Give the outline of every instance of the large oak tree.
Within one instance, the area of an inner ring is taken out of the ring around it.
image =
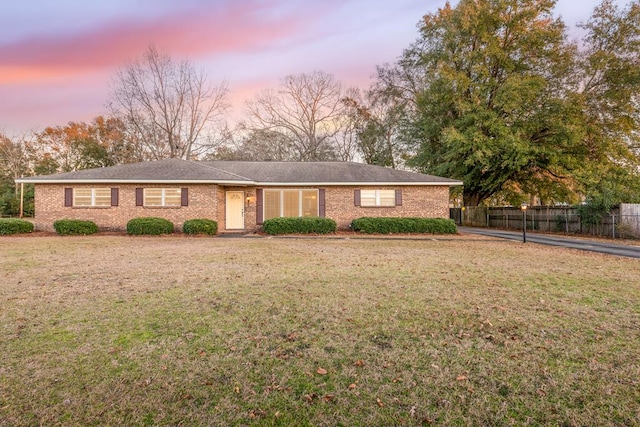
[[[405,53],[393,70],[383,69],[379,79],[386,91],[408,99],[407,118],[404,140],[416,152],[412,164],[426,172],[464,180],[464,204],[474,206],[500,193],[532,194],[547,200],[567,200],[579,192],[585,193],[588,179],[605,166],[632,173],[638,157],[628,148],[638,128],[631,116],[637,116],[638,83],[632,66],[637,66],[637,2],[621,13],[607,1],[596,13],[587,28],[589,32],[582,49],[567,40],[565,24],[553,14],[554,0],[461,0],[455,8],[448,4],[433,14],[426,15],[420,27],[420,37]],[[596,60],[605,46],[610,46],[607,60]],[[595,86],[587,83],[595,78]]]

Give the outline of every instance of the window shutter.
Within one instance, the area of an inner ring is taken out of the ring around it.
[[[189,201],[188,194],[188,188],[182,188],[181,191],[181,206],[188,206],[188,199]]]
[[[263,190],[261,189],[256,189],[256,224],[260,225],[261,224],[263,223]]]
[[[325,189],[319,189],[318,192],[318,216],[324,218],[325,216]]]
[[[136,206],[143,206],[143,198],[144,200],[143,188],[137,188],[135,189],[136,201]]]
[[[355,191],[354,189],[354,205],[357,206],[361,206],[361,194],[360,189],[356,189]]]
[[[395,192],[395,205],[398,206],[402,206],[402,189],[396,189]]]
[[[119,202],[119,189],[117,188],[111,188],[111,206],[118,206]]]
[[[64,205],[65,207],[69,207],[73,206],[73,189],[71,188],[65,188],[64,191]]]

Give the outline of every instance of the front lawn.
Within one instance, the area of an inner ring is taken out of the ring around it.
[[[410,240],[308,239],[189,239],[178,237],[93,236],[89,237],[0,237],[0,425],[22,426],[39,425],[494,425],[640,425],[640,264],[637,260],[470,236]]]

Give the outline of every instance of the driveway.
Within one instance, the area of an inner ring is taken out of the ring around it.
[[[526,239],[527,243],[532,243],[564,247],[613,255],[636,258],[640,258],[640,246],[635,246],[619,244],[582,239],[554,236],[527,232]],[[458,227],[458,232],[508,239],[523,242],[523,232],[517,232],[492,229],[465,227]]]

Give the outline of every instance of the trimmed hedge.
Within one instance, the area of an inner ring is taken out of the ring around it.
[[[69,219],[61,219],[63,220],[58,220],[53,223],[53,226],[58,235],[88,235],[93,234],[98,232],[98,228],[96,224],[92,221]]]
[[[269,219],[264,221],[262,228],[265,233],[273,235],[286,234],[307,234],[311,233],[322,234],[327,234],[335,232],[337,226],[335,221],[327,218],[313,217],[278,217]]]
[[[215,235],[218,229],[218,225],[216,221],[208,219],[192,219],[184,222],[183,227],[183,233],[193,235],[198,234]]]
[[[34,227],[32,223],[28,221],[23,220],[14,218],[5,218],[0,220],[0,235],[16,234],[21,233],[30,233],[34,231]]]
[[[452,219],[436,218],[384,218],[362,217],[352,221],[350,226],[352,230],[369,234],[384,234],[407,233],[444,234],[457,234],[457,228],[455,223]]]
[[[141,217],[139,218],[135,218],[128,221],[126,228],[128,234],[133,235],[151,235],[172,234],[174,231],[174,226],[172,222],[163,218],[153,217]]]

